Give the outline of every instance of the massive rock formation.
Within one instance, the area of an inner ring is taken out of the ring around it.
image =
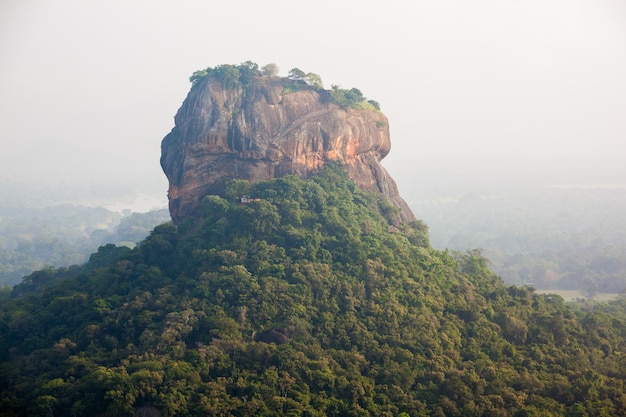
[[[329,92],[310,89],[288,92],[285,87],[294,81],[276,77],[254,77],[244,86],[240,83],[226,88],[217,77],[208,76],[195,83],[175,117],[175,126],[162,142],[161,165],[169,181],[169,209],[175,224],[198,211],[202,197],[211,194],[221,194],[227,182],[234,178],[258,181],[289,174],[307,177],[316,173],[327,161],[334,161],[342,166],[359,187],[385,195],[400,209],[400,219],[407,222],[415,219],[407,205],[399,195],[396,184],[380,163],[390,150],[390,142],[387,118],[380,111],[343,108],[332,102]]]

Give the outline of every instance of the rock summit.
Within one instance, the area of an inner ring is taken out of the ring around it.
[[[210,73],[195,82],[175,117],[175,126],[162,142],[161,165],[169,181],[168,199],[171,216],[175,224],[197,213],[203,196],[223,193],[226,185],[231,179],[242,179],[254,182],[291,174],[305,178],[315,174],[328,162],[339,164],[359,187],[384,195],[399,209],[398,221],[409,222],[416,219],[400,195],[395,182],[379,162],[391,151],[388,121],[384,114],[373,106],[349,106],[338,104],[333,98],[333,91],[310,87],[303,81],[285,77],[254,75],[243,82],[230,82]]]

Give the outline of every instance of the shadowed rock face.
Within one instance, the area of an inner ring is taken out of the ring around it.
[[[293,330],[288,328],[273,328],[260,332],[254,332],[253,336],[255,340],[260,342],[267,343],[283,344],[287,342],[292,338],[293,334]]]
[[[407,205],[399,195],[395,182],[379,163],[390,151],[388,120],[382,113],[369,110],[343,109],[330,102],[328,91],[304,90],[283,94],[285,78],[255,77],[247,87],[226,88],[215,78],[207,77],[192,88],[175,117],[175,126],[162,142],[161,165],[169,181],[169,210],[175,224],[198,211],[202,197],[211,194],[221,194],[229,180],[236,178],[254,182],[290,174],[306,177],[316,174],[326,162],[332,161],[342,166],[359,187],[385,195],[400,209],[400,221],[416,220]]]

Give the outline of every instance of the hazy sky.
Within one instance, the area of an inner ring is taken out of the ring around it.
[[[188,76],[197,69],[252,60],[260,65],[276,62],[284,76],[293,67],[321,75],[325,86],[358,87],[369,98],[379,101],[391,123],[392,151],[385,163],[403,189],[424,181],[464,179],[463,171],[499,176],[516,169],[541,172],[547,165],[580,173],[580,182],[593,171],[602,173],[600,181],[625,184],[626,148],[626,0],[459,0],[317,1],[241,0],[225,1],[41,0],[1,0],[0,9],[0,182],[32,181],[51,185],[129,187],[164,196],[168,185],[159,165],[161,140],[173,126],[173,116],[189,90]]]

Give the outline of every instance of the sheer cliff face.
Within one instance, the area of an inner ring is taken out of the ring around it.
[[[328,92],[307,90],[283,94],[285,79],[260,77],[255,79],[245,88],[224,88],[219,81],[211,77],[207,77],[192,88],[175,117],[175,126],[162,142],[161,165],[169,181],[169,206],[172,219],[176,223],[188,216],[195,214],[203,197],[210,194],[220,194],[228,181],[234,178],[258,181],[289,174],[307,177],[316,173],[328,160],[340,164],[361,188],[386,195],[401,211],[401,221],[411,221],[415,219],[405,202],[400,198],[395,182],[379,163],[390,151],[388,121],[382,113],[368,110],[343,109],[329,101]]]

